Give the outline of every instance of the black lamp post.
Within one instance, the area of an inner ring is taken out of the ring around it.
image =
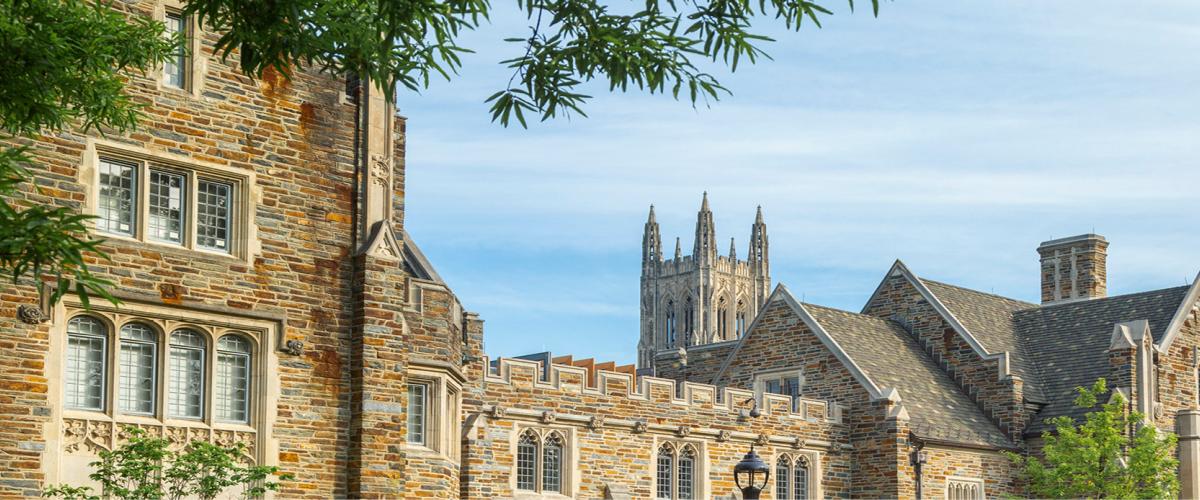
[[[759,458],[752,445],[750,450],[738,464],[734,466],[735,483],[742,492],[744,500],[756,500],[760,498],[760,493],[766,488],[770,473],[770,467]]]

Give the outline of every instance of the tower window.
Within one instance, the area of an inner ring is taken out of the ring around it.
[[[664,324],[665,332],[665,347],[669,348],[674,346],[676,342],[676,326],[675,309],[673,301],[668,301],[666,307],[666,316]]]

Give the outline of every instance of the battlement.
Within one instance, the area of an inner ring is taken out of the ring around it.
[[[757,396],[753,391],[659,378],[593,368],[553,363],[545,370],[541,362],[511,358],[500,358],[494,363],[487,361],[485,366],[495,366],[485,374],[484,384],[501,384],[532,389],[560,391],[565,394],[589,395],[598,397],[617,398],[676,407],[681,405],[707,410],[722,411],[745,416],[751,406],[747,401],[753,399],[764,416],[781,416],[813,422],[841,423],[845,408],[837,403],[797,397],[794,405],[791,397],[767,393]]]

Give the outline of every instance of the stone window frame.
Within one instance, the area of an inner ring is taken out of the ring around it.
[[[261,465],[277,465],[278,442],[272,437],[280,391],[278,377],[278,348],[282,325],[279,320],[233,315],[216,311],[167,306],[126,298],[119,309],[106,302],[93,301],[90,309],[83,307],[77,296],[69,295],[54,307],[46,361],[48,380],[47,398],[50,408],[50,419],[44,430],[46,446],[42,468],[48,484],[84,477],[66,463],[69,457],[83,455],[89,463],[100,451],[113,449],[128,438],[127,428],[138,427],[151,436],[167,438],[175,448],[199,439],[226,446],[242,443],[247,446],[245,461]],[[72,318],[85,315],[97,318],[107,329],[105,404],[102,410],[67,409],[64,402],[65,381],[60,374],[66,369],[67,325]],[[206,337],[204,412],[201,420],[168,416],[165,377],[167,357],[162,351],[169,348],[167,341],[170,333],[182,328],[193,329]],[[131,323],[149,324],[159,337],[155,376],[155,408],[152,415],[121,412],[117,404],[120,328]],[[238,333],[251,343],[251,384],[247,422],[227,422],[216,419],[215,404],[216,349],[218,339],[229,333]]]
[[[102,237],[110,243],[132,243],[157,250],[183,252],[192,255],[201,255],[250,263],[261,248],[254,218],[259,199],[256,174],[253,170],[235,168],[192,159],[185,156],[150,150],[146,148],[98,138],[89,138],[79,169],[79,181],[86,189],[85,212],[90,215],[98,215],[101,159],[137,164],[135,232],[133,236],[104,232]],[[148,236],[148,221],[149,191],[147,181],[151,167],[176,174],[184,175],[187,183],[185,228],[183,242],[179,244],[154,240]],[[232,201],[228,217],[233,228],[228,235],[228,253],[204,248],[196,244],[198,179],[230,184]]]
[[[690,447],[695,453],[694,486],[693,499],[698,500],[710,497],[711,492],[709,459],[706,441],[701,440],[660,438],[656,436],[649,451],[648,468],[650,483],[651,498],[658,498],[658,473],[657,466],[659,451],[664,445],[668,445],[674,450],[673,455],[671,476],[673,482],[677,481],[679,468],[679,455],[683,449]],[[673,484],[671,490],[673,499],[678,493],[678,486]]]
[[[791,495],[794,491],[794,464],[799,460],[807,461],[808,471],[807,482],[808,498],[823,498],[823,490],[821,482],[822,458],[820,452],[805,450],[804,451],[778,452],[773,455],[769,463],[772,468],[773,481],[776,483],[768,488],[774,493],[778,482],[778,476],[776,472],[776,468],[781,458],[787,460],[789,473],[788,482],[788,490]]]
[[[516,424],[510,436],[510,453],[513,458],[512,469],[509,480],[510,489],[513,493],[513,498],[519,500],[576,498],[581,477],[578,465],[578,436],[575,428],[564,425],[550,425]],[[544,442],[552,435],[558,435],[563,441],[562,455],[560,474],[561,492],[541,491],[541,483],[543,479]],[[517,455],[519,440],[528,433],[532,433],[536,438],[537,448],[534,459],[535,471],[534,476],[537,490],[518,489],[517,466]]]
[[[206,83],[207,67],[207,58],[202,56],[202,40],[204,33],[201,26],[194,15],[185,17],[187,31],[186,57],[185,82],[184,89],[165,84],[165,64],[154,72],[156,89],[161,92],[188,95],[194,98],[200,98]],[[181,0],[161,0],[155,4],[153,16],[155,20],[165,23],[168,14],[181,15],[187,5]]]
[[[981,479],[956,476],[947,477],[944,492],[944,497],[948,500],[981,500],[986,498],[985,491],[985,482]],[[977,489],[973,492],[969,491],[972,487]],[[957,496],[951,496],[953,492]]]
[[[458,463],[461,457],[461,412],[462,382],[441,370],[427,367],[410,365],[404,393],[405,401],[403,406],[406,429],[409,416],[408,412],[407,389],[409,384],[420,384],[426,386],[425,417],[425,438],[423,443],[414,443],[404,440],[404,446],[414,452],[433,455]]]
[[[753,376],[753,389],[756,399],[763,402],[763,397],[766,393],[766,385],[769,380],[780,379],[795,375],[798,379],[799,389],[797,395],[792,398],[791,408],[793,412],[798,411],[800,402],[804,395],[804,390],[806,379],[803,369],[799,367],[791,367],[793,368],[775,369],[755,372]]]

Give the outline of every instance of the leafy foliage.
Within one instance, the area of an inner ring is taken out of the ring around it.
[[[612,6],[595,0],[515,0],[531,24],[528,34],[505,39],[519,47],[521,55],[501,62],[514,71],[506,85],[488,98],[493,120],[507,126],[513,118],[526,127],[526,114],[537,114],[544,120],[563,114],[584,114],[582,106],[591,97],[581,92],[581,86],[592,79],[606,82],[610,91],[635,88],[655,93],[671,93],[677,100],[682,95],[693,103],[718,98],[729,91],[712,75],[700,69],[701,62],[720,63],[734,72],[743,61],[753,63],[769,55],[761,47],[772,39],[752,31],[751,20],[773,17],[793,31],[808,23],[820,27],[820,17],[831,12],[814,0],[648,0],[634,3],[634,13],[617,13]],[[418,90],[429,85],[432,75],[450,79],[462,66],[461,54],[471,51],[457,43],[460,33],[477,28],[489,16],[491,5],[487,0],[288,0],[249,3],[243,0],[188,0],[188,10],[221,34],[217,49],[227,57],[236,49],[244,72],[260,76],[270,67],[285,74],[294,66],[308,66],[339,74],[352,73]],[[878,14],[879,0],[871,0],[874,12]],[[383,85],[390,98],[394,85]]]
[[[43,491],[44,496],[78,500],[97,500],[101,498],[140,500],[195,498],[209,500],[228,490],[240,488],[244,498],[262,498],[267,491],[277,491],[280,484],[272,479],[276,477],[281,480],[294,479],[290,474],[279,474],[276,467],[242,465],[238,460],[244,453],[244,445],[226,448],[205,442],[192,442],[180,453],[169,449],[170,442],[164,439],[148,437],[141,429],[128,428],[131,437],[128,443],[115,450],[101,452],[98,461],[91,463],[95,471],[89,477],[101,485],[101,495],[94,495],[90,487],[55,486]]]
[[[126,71],[148,71],[167,59],[180,40],[164,38],[164,26],[145,17],[127,17],[104,2],[88,2],[81,0],[0,0],[0,68],[5,68],[0,83],[0,139],[7,143],[77,127],[83,130],[122,131],[135,126],[140,116],[140,106],[124,92]],[[12,146],[0,149],[0,272],[14,284],[27,275],[37,279],[49,277],[57,281],[50,298],[55,301],[72,288],[86,305],[92,294],[117,302],[107,290],[110,283],[91,274],[83,256],[89,252],[104,258],[97,248],[100,241],[89,238],[85,222],[90,218],[61,207],[35,206],[21,207],[12,202],[21,184],[30,180],[27,167],[30,162],[26,147]]]
[[[1174,456],[1176,437],[1172,434],[1160,434],[1153,425],[1142,425],[1144,416],[1137,412],[1127,412],[1124,397],[1114,392],[1112,399],[1086,415],[1086,421],[1078,425],[1070,416],[1060,416],[1050,420],[1056,432],[1044,432],[1044,459],[1008,454],[1012,460],[1023,467],[1031,496],[1041,498],[1174,498],[1179,488],[1176,472],[1179,463]],[[1096,407],[1099,400],[1108,394],[1105,379],[1098,379],[1091,388],[1080,387],[1075,402],[1076,407],[1091,409]]]

